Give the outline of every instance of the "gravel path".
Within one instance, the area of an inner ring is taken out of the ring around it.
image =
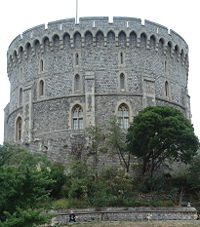
[[[137,222],[122,221],[108,222],[101,222],[83,223],[79,223],[66,225],[65,227],[69,226],[91,227],[200,227],[200,220],[196,220],[192,221],[191,220],[185,221],[178,220],[168,221],[164,220],[166,221],[161,221]]]

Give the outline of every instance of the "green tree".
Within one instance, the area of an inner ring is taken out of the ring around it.
[[[87,199],[88,195],[88,191],[90,186],[90,175],[93,174],[89,170],[87,165],[86,162],[79,160],[72,160],[70,168],[70,172],[67,177],[68,177],[69,188],[68,191],[68,197],[71,198],[83,199]]]
[[[109,168],[107,168],[102,170],[99,175],[94,185],[93,186],[93,192],[91,196],[91,203],[95,206],[121,206],[125,205],[125,202],[134,196],[133,178],[128,175],[122,168],[120,169],[113,167]]]
[[[53,190],[60,185],[60,176],[57,183],[56,176],[58,176],[58,170],[56,169],[54,164],[47,160],[44,156],[37,154],[33,154],[22,149],[18,147],[14,147],[6,145],[0,147],[0,158],[1,162],[0,167],[0,226],[9,227],[13,226],[20,227],[26,227],[35,226],[46,223],[51,216],[43,213],[40,211],[44,210],[44,204],[49,201],[49,198]],[[7,152],[7,156],[4,154]]]
[[[196,196],[199,201],[200,197],[200,154],[199,154],[194,158],[193,159],[190,166],[189,165],[187,176],[188,182],[190,186],[190,188],[189,188],[192,193],[192,194]]]
[[[167,161],[178,161],[186,163],[186,164],[190,162],[193,156],[195,156],[199,146],[199,142],[197,137],[195,136],[192,124],[180,111],[174,108],[165,106],[151,106],[153,107],[148,107],[141,111],[139,113],[134,119],[128,131],[127,139],[130,152],[142,160],[142,171],[143,175],[148,174],[151,176],[162,166],[167,164]]]
[[[121,128],[118,122],[116,117],[113,117],[109,122],[107,130],[108,130],[108,134],[106,136],[106,143],[110,149],[110,150],[112,153],[112,155],[117,155],[119,158],[121,166],[127,171],[125,172],[129,172],[130,166],[131,154],[130,150],[127,149],[126,138],[126,131]]]
[[[93,159],[92,166],[91,166],[94,171],[94,174],[98,175],[97,174],[98,165],[99,161],[99,157],[100,153],[104,153],[108,150],[107,149],[105,146],[105,135],[104,135],[102,127],[92,126],[88,128],[86,132],[87,148],[87,158],[92,157]]]

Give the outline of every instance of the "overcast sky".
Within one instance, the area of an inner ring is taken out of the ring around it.
[[[196,135],[200,138],[200,108],[199,103],[200,83],[200,62],[199,58],[200,50],[200,13],[199,0],[144,0],[125,0],[121,1],[113,0],[79,0],[79,17],[88,16],[109,16],[110,19],[114,16],[120,16],[137,17],[143,19],[147,19],[156,22],[174,30],[182,36],[189,45],[189,94],[191,97],[191,102],[192,122],[194,126]],[[7,75],[7,50],[10,43],[17,35],[34,26],[56,20],[75,17],[75,6],[76,0],[33,0],[1,0],[0,5],[0,145],[3,141],[4,114],[3,109],[9,101],[9,81]]]

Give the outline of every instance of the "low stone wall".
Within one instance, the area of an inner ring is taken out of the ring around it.
[[[91,209],[93,208],[85,209],[77,209],[73,211],[76,216],[76,221],[79,222],[102,221],[116,221],[125,220],[129,221],[144,220],[192,220],[197,219],[197,210],[192,207],[170,208],[163,207],[161,208],[139,207],[135,208],[131,207],[122,207],[120,208],[103,208]],[[57,215],[52,220],[51,226],[58,224],[63,226],[69,222],[69,216],[70,210],[53,210],[48,212]]]

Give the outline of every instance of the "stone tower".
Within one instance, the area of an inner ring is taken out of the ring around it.
[[[67,162],[74,138],[84,134],[84,129],[90,126],[102,124],[113,115],[117,116],[122,127],[127,128],[133,116],[137,114],[139,110],[149,105],[169,105],[178,108],[190,119],[190,102],[187,90],[188,74],[188,47],[184,39],[174,32],[161,25],[146,20],[143,25],[140,19],[134,18],[114,17],[110,24],[107,17],[90,17],[88,18],[80,18],[79,24],[75,24],[75,19],[66,19],[48,23],[47,27],[40,25],[26,31],[21,35],[17,36],[10,45],[8,51],[8,76],[11,84],[10,97],[10,102],[5,109],[5,133],[4,138],[5,142],[24,144],[33,152],[38,151],[47,153],[50,158],[56,161]]]

